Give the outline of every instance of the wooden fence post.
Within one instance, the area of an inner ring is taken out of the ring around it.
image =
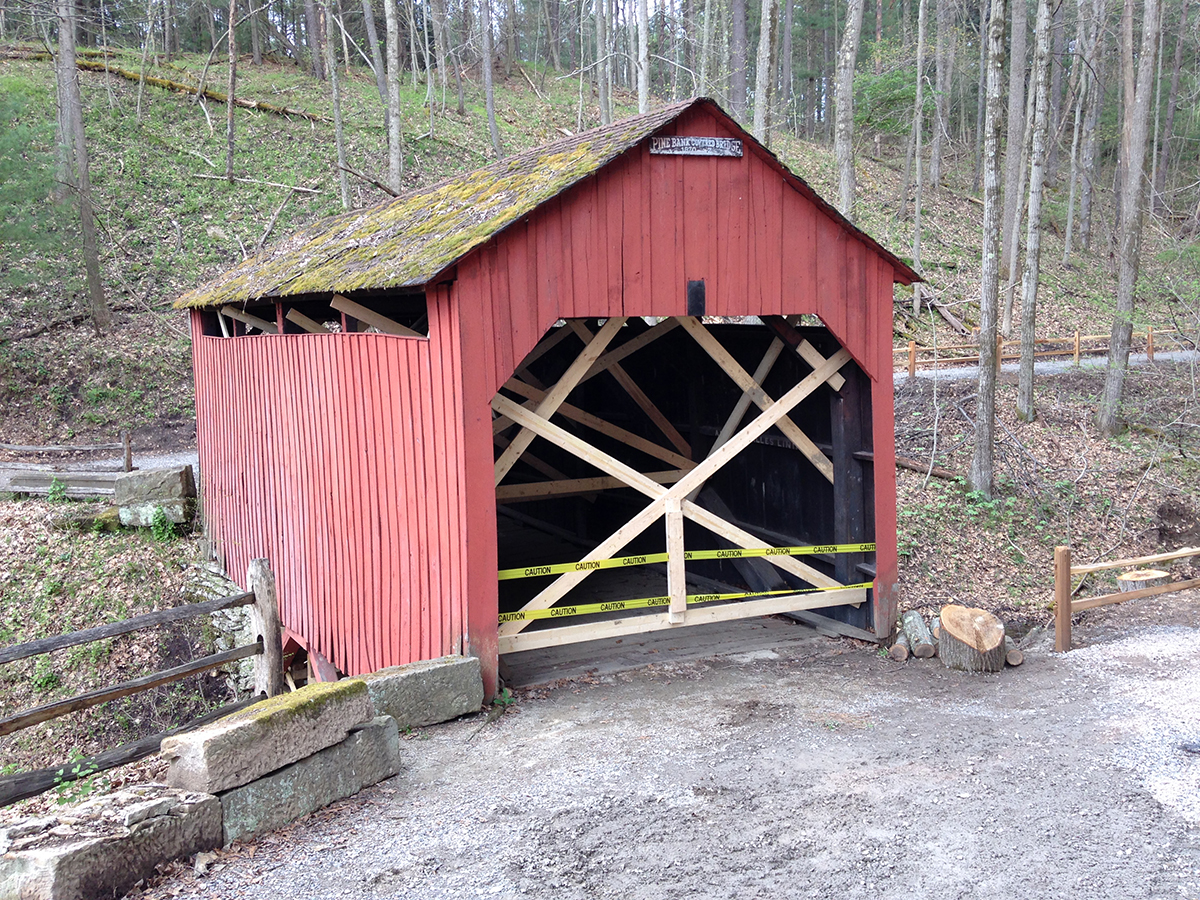
[[[1077,328],[1074,333],[1074,351],[1073,362],[1075,366],[1080,366],[1080,332]]]
[[[121,440],[123,452],[124,471],[129,472],[133,471],[131,438],[129,430],[121,433]]]
[[[908,378],[914,378],[916,374],[916,342],[910,340],[908,346]]]
[[[278,608],[276,585],[268,560],[259,558],[251,561],[247,570],[247,589],[255,594],[255,602],[250,608],[251,623],[256,639],[262,640],[263,652],[254,658],[255,693],[273,697],[282,693],[284,688],[282,652],[282,631]]]
[[[1072,617],[1071,602],[1071,550],[1069,546],[1056,546],[1054,557],[1055,587],[1055,651],[1066,652],[1071,649],[1071,623]]]
[[[1150,363],[1154,362],[1154,334],[1152,326],[1147,326],[1147,356]]]

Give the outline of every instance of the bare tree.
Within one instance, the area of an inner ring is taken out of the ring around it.
[[[496,121],[493,82],[493,58],[491,24],[491,0],[482,0],[481,9],[482,55],[483,76],[485,91],[485,101],[489,130],[496,158],[500,160],[504,156]]]
[[[854,108],[853,81],[861,35],[864,6],[864,0],[848,0],[847,17],[837,63],[837,78],[835,92],[835,153],[839,175],[839,211],[851,221],[855,219],[856,179],[853,147],[854,127]]]
[[[1124,102],[1123,145],[1129,149],[1121,195],[1120,239],[1116,312],[1110,340],[1107,371],[1098,416],[1098,425],[1103,433],[1114,436],[1120,429],[1119,412],[1131,341],[1133,307],[1139,272],[1140,249],[1145,193],[1145,160],[1148,138],[1151,98],[1160,25],[1159,0],[1144,0],[1142,32],[1134,91],[1126,91]],[[1132,44],[1131,28],[1123,38]],[[1126,85],[1132,80],[1124,73]]]
[[[396,0],[383,0],[384,4],[386,24],[387,81],[389,186],[395,192],[400,193],[403,174],[403,157],[400,110],[400,91],[399,87],[400,59],[399,14]]]
[[[771,112],[774,65],[774,51],[777,28],[777,0],[762,0],[761,13],[762,13],[759,44],[757,52],[753,124],[753,135],[762,143],[769,146],[770,141]],[[859,3],[861,7],[861,0],[851,0]]]
[[[344,133],[341,104],[340,78],[335,58],[334,45],[335,41],[331,31],[333,19],[333,12],[329,0],[323,0],[321,11],[325,33],[324,38],[325,66],[329,76],[332,99],[335,133],[335,145],[340,195],[344,210],[350,209],[351,201],[347,177]]]
[[[1009,63],[1009,84],[1007,133],[1005,145],[1005,166],[1002,259],[1002,268],[1009,269],[1011,257],[1015,252],[1018,212],[1023,199],[1020,188],[1023,167],[1021,158],[1025,135],[1025,123],[1027,55],[1026,41],[1027,19],[1026,0],[1012,0],[1012,16],[1011,53]]]
[[[1079,235],[1081,244],[1086,250],[1091,246],[1093,196],[1099,159],[1099,123],[1104,97],[1102,60],[1107,32],[1105,21],[1107,15],[1106,0],[1093,0],[1093,10],[1090,26],[1093,30],[1089,45],[1091,58],[1084,58],[1092,81],[1083,120]]]
[[[1188,8],[1188,0],[1182,0],[1180,12],[1180,21],[1178,30],[1168,98],[1167,109],[1162,138],[1161,148],[1153,188],[1154,208],[1158,209],[1161,204],[1161,196],[1165,188],[1167,171],[1171,156],[1170,151],[1178,102],[1180,78],[1184,45],[1187,34]]]
[[[971,488],[990,498],[993,490],[997,325],[1000,261],[1000,162],[999,133],[1003,112],[1002,87],[1004,56],[1005,0],[991,0],[987,36],[988,52],[986,80],[983,155],[983,177],[984,193],[979,348],[980,356],[973,455],[967,483]]]
[[[746,0],[730,0],[731,30],[729,51],[730,69],[730,109],[735,119],[744,120],[747,100],[747,68],[748,46],[746,19]]]
[[[936,4],[935,77],[935,107],[934,122],[930,144],[930,182],[935,191],[941,182],[944,144],[948,134],[955,41],[954,36],[954,9],[951,0],[937,0]]]
[[[60,110],[59,121],[64,124],[62,137],[71,174],[71,184],[78,194],[84,261],[92,321],[97,334],[110,330],[113,322],[101,277],[90,177],[87,146],[75,48],[76,17],[74,0],[57,0],[56,13],[59,41],[58,58],[59,103],[66,109]]]
[[[637,61],[637,89],[639,114],[649,113],[650,89],[649,50],[649,29],[648,6],[647,0],[637,0],[636,7],[638,39]]]
[[[919,0],[918,11],[917,78],[913,124],[913,142],[915,157],[916,180],[914,206],[914,223],[912,249],[913,268],[920,273],[922,267],[921,258],[922,203],[923,187],[923,164],[922,141],[923,136],[924,98],[923,94],[926,38],[926,0]]]
[[[305,22],[307,45],[313,77],[323,81],[325,76],[323,62],[320,31],[315,0],[304,0]]]
[[[611,96],[611,64],[609,50],[607,19],[607,0],[594,0],[594,10],[596,30],[597,76],[597,89],[601,124],[606,125],[612,122]]]
[[[1034,80],[1035,102],[1029,182],[1027,236],[1021,312],[1021,347],[1017,407],[1018,415],[1027,422],[1034,418],[1034,361],[1037,293],[1039,285],[1042,226],[1041,217],[1043,187],[1045,182],[1050,112],[1051,19],[1050,0],[1039,0],[1035,29]]]
[[[227,38],[228,60],[226,142],[226,158],[225,177],[229,183],[233,183],[233,162],[235,143],[235,119],[234,114],[237,70],[236,17],[236,0],[229,0],[228,17],[228,34]]]
[[[378,38],[372,4],[372,0],[362,0],[365,32],[369,49],[371,54],[377,87],[385,115],[385,129],[389,120],[388,83],[388,72],[383,59]]]

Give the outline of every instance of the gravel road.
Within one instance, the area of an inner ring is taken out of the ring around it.
[[[1200,757],[1187,749],[1200,739],[1200,598],[1097,610],[1075,630],[1081,648],[1064,657],[1035,642],[1024,666],[992,677],[946,671],[936,660],[896,664],[853,642],[825,640],[698,661],[661,664],[523,694],[515,707],[490,725],[481,715],[422,730],[401,742],[406,767],[400,776],[249,846],[224,851],[202,878],[187,870],[141,893],[140,897],[454,898],[473,897],[615,898],[882,897],[997,898],[1200,898]]]

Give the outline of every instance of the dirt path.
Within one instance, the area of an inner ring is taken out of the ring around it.
[[[225,852],[199,881],[189,870],[140,896],[398,898],[522,897],[577,898],[883,897],[1200,898],[1200,758],[1181,746],[1200,740],[1200,599],[1194,598],[1136,628],[1120,608],[1076,630],[1083,647],[1064,659],[1039,646],[1023,667],[991,678],[950,673],[935,661],[896,664],[846,642],[826,641],[791,648],[787,657],[769,651],[652,667],[532,694],[472,739],[482,716],[428,729],[403,742],[406,769],[399,777],[253,845]]]

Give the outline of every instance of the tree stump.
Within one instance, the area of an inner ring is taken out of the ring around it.
[[[1120,592],[1127,592],[1136,591],[1162,583],[1164,579],[1169,578],[1169,572],[1152,569],[1140,569],[1125,572],[1117,576],[1117,580]]]
[[[1005,632],[1003,622],[985,610],[954,605],[947,605],[941,609],[940,624],[939,654],[946,667],[971,672],[1001,672],[1006,661]]]

